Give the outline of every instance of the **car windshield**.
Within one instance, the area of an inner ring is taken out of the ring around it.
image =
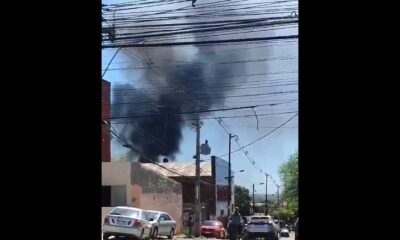
[[[155,220],[158,219],[158,218],[160,214],[161,213],[153,212],[144,212],[143,214],[146,220],[150,220],[151,219]]]
[[[128,216],[134,218],[139,218],[140,216],[140,211],[134,209],[124,208],[115,208],[108,214],[113,215],[119,215]]]
[[[219,225],[218,222],[214,221],[206,221],[202,224],[205,226],[218,226]]]

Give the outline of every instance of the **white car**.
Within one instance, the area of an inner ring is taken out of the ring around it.
[[[156,239],[160,236],[167,236],[169,240],[170,239],[173,239],[175,233],[176,227],[176,221],[167,213],[158,211],[148,210],[147,210],[143,213],[145,218],[148,222],[145,233],[147,233],[146,238],[152,239]]]
[[[148,234],[146,226],[148,225],[148,221],[144,217],[142,209],[129,207],[123,207],[119,206],[112,209],[108,215],[105,218],[102,229],[103,233],[103,240],[107,240],[111,236],[126,236],[135,238],[141,240],[144,236]]]

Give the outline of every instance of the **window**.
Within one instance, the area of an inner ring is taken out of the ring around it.
[[[152,220],[157,220],[160,214],[156,212],[143,212],[144,218],[147,220],[154,219]]]
[[[165,220],[163,221],[168,221],[172,219],[166,214],[162,214],[160,218],[163,218]]]

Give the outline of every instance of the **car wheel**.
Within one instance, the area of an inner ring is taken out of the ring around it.
[[[173,227],[170,231],[169,236],[168,234],[168,239],[173,239],[174,235],[174,231]]]
[[[108,233],[107,233],[103,233],[103,240],[108,240],[108,238],[112,235]]]
[[[149,235],[145,238],[148,240],[151,240],[153,238],[152,235],[152,234],[154,230],[150,229],[149,231]]]
[[[139,237],[139,240],[142,240],[143,238],[144,233],[144,229],[143,228]]]
[[[157,227],[155,228],[154,229],[152,236],[153,239],[157,239],[158,232],[158,228]]]

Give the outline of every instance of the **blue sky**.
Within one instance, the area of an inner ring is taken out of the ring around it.
[[[235,174],[235,184],[244,186],[251,189],[253,183],[265,182],[265,176],[260,173],[260,169],[270,174],[275,181],[280,184],[278,173],[279,166],[288,160],[289,156],[298,149],[298,119],[296,116],[292,121],[263,139],[244,149],[249,153],[255,161],[257,168],[252,165],[242,150],[231,156],[233,170],[244,170],[244,172]],[[257,50],[242,50],[244,55],[251,57],[261,57],[267,53],[269,57],[291,56],[295,59],[280,61],[272,61],[257,65],[249,65],[248,72],[260,72],[264,69],[268,69],[268,72],[293,71],[293,73],[284,74],[270,78],[286,78],[297,79],[298,60],[298,42],[290,44],[279,44],[268,46],[261,51]],[[235,118],[223,119],[223,123],[229,127],[233,134],[238,135],[240,143],[244,145],[264,135],[294,115],[294,113],[280,115],[259,117],[259,129],[256,128],[256,118]],[[201,143],[207,139],[211,148],[211,155],[221,156],[228,153],[228,134],[215,119],[204,120],[204,124],[201,130]],[[183,138],[180,145],[180,151],[175,156],[175,162],[194,162],[193,156],[195,152],[195,131],[186,126],[183,130]],[[256,108],[257,112],[274,112],[298,111],[298,93],[276,97],[265,97],[266,101],[270,99],[293,100],[291,103],[272,107],[267,106]],[[135,84],[135,79],[139,79],[143,74],[140,70],[120,71],[107,71],[104,78],[113,84],[127,82]],[[121,66],[117,63],[128,60],[140,62],[152,54],[135,48],[129,56],[120,52],[113,61],[111,68]],[[120,146],[118,142],[112,140],[112,157],[119,157],[125,153],[126,149]],[[107,49],[102,51],[103,69],[107,65],[116,49]],[[269,194],[275,193],[277,189],[269,178],[268,190]],[[265,194],[265,185],[256,187],[256,193]],[[238,149],[237,143],[232,138],[232,151]],[[240,114],[252,114],[252,110],[241,110]],[[189,49],[181,53],[182,58],[188,55]],[[285,88],[285,90],[297,90],[297,86]],[[226,54],[226,58],[230,57],[229,52],[219,54],[219,56]],[[215,116],[225,116],[225,113],[215,113]],[[105,3],[122,1],[102,1]],[[211,156],[201,156],[207,160]],[[285,34],[284,29],[278,34]],[[232,106],[233,102],[225,104]],[[243,49],[247,46],[239,46]],[[222,158],[227,160],[227,156]]]

